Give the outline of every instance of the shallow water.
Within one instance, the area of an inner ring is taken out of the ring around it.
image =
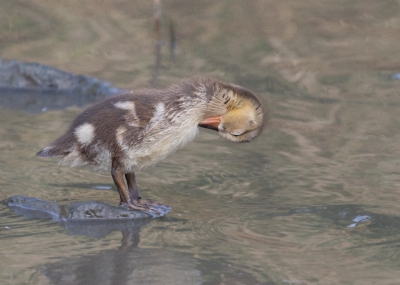
[[[175,1],[163,2],[162,38],[162,66],[157,84],[161,88],[184,77],[205,74],[243,85],[254,91],[269,105],[270,119],[266,130],[252,143],[238,145],[224,141],[211,131],[201,130],[196,140],[158,165],[137,174],[143,196],[172,206],[173,210],[167,217],[140,224],[96,225],[88,224],[62,225],[51,220],[31,219],[14,213],[4,206],[0,205],[0,278],[3,284],[399,284],[400,207],[399,203],[400,167],[400,81],[395,79],[400,67],[398,36],[400,28],[400,5],[398,1],[285,1]],[[108,81],[121,88],[149,87],[154,72],[155,50],[151,1],[71,1],[60,3],[38,0],[18,1],[0,1],[0,28],[3,39],[0,43],[0,57],[47,64],[77,74],[85,74]],[[65,131],[70,121],[83,110],[80,106],[34,114],[22,110],[0,109],[0,199],[19,194],[62,203],[94,200],[115,205],[119,198],[110,177],[83,169],[61,168],[52,160],[34,158],[35,153]],[[177,41],[175,61],[171,61],[168,42],[170,20],[174,23]]]

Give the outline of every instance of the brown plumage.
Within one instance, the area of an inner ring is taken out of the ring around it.
[[[262,129],[265,116],[261,103],[254,94],[240,86],[227,84],[207,78],[196,78],[187,80],[179,84],[173,85],[164,90],[145,89],[107,99],[87,109],[74,120],[66,133],[48,146],[36,154],[40,156],[62,156],[62,164],[67,163],[73,166],[84,165],[88,164],[96,168],[110,170],[115,183],[120,195],[120,202],[131,208],[147,212],[154,216],[162,215],[162,209],[156,205],[141,200],[139,189],[136,184],[134,172],[142,168],[153,164],[161,160],[179,147],[185,144],[194,138],[200,126],[218,131],[220,135],[228,140],[236,142],[247,142],[255,138]],[[123,179],[124,174],[127,184]]]

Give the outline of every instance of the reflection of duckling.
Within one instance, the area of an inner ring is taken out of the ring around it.
[[[255,138],[260,132],[263,125],[264,113],[259,100],[249,91],[239,86],[227,84],[206,78],[188,79],[180,84],[170,86],[165,90],[146,90],[136,91],[107,99],[87,109],[75,119],[66,133],[44,149],[36,154],[40,156],[60,156],[72,166],[89,164],[101,169],[111,169],[112,176],[119,193],[121,202],[133,209],[141,210],[156,216],[161,214],[156,205],[149,202],[142,201],[135,179],[134,171],[153,164],[163,159],[178,148],[193,139],[198,131],[197,126],[208,128],[218,131],[222,137],[235,142],[247,142]],[[127,184],[123,179],[124,174]]]

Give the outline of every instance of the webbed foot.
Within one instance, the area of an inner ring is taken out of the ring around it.
[[[124,203],[120,204],[124,206],[134,210],[138,210],[146,213],[150,215],[154,218],[165,216],[167,214],[172,210],[172,207],[158,203],[148,200],[144,200],[140,199],[138,200],[137,200],[133,203]]]
[[[135,175],[133,172],[124,174],[121,170],[121,165],[118,157],[113,157],[112,162],[111,174],[120,196],[120,204],[128,208],[141,211],[150,215],[155,218],[164,216],[172,210],[172,207],[153,202],[149,200],[142,200],[139,189],[136,183]],[[124,179],[125,174],[126,184],[125,186]]]

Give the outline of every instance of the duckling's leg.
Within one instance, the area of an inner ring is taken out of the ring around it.
[[[124,176],[127,180],[128,188],[125,184],[123,171],[122,173],[118,158],[113,158],[112,161],[111,174],[120,196],[121,204],[125,204],[130,208],[135,210],[139,210],[149,214],[154,217],[159,217],[164,215],[171,211],[171,207],[165,205],[149,202],[142,202],[139,189],[137,186],[135,177],[134,173],[129,173]]]
[[[134,199],[131,196],[125,184],[122,171],[120,170],[119,163],[117,158],[113,158],[112,163],[111,174],[118,191],[120,196],[120,201],[121,203],[132,204]]]
[[[168,213],[172,208],[168,206],[157,203],[147,200],[142,200],[141,194],[139,189],[136,183],[136,178],[134,172],[130,173],[124,174],[127,182],[128,190],[130,196],[133,200],[133,203],[135,207],[134,209],[139,209],[139,207],[143,207],[145,209],[140,209],[140,210],[150,214],[154,217],[157,217],[162,216]],[[130,205],[127,206],[131,207]],[[156,212],[156,214],[153,213]]]
[[[125,174],[126,182],[127,180],[128,191],[130,194],[130,195],[134,200],[135,201],[140,201],[141,197],[140,191],[136,183],[136,178],[134,172],[130,173]]]

